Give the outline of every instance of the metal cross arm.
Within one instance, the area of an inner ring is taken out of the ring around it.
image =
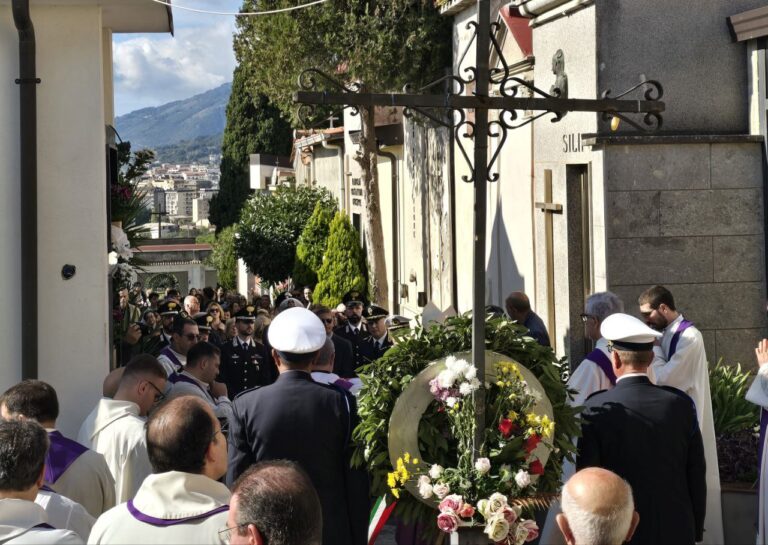
[[[298,91],[293,96],[295,102],[314,105],[383,106],[418,108],[451,109],[521,110],[559,112],[571,112],[575,111],[641,114],[664,112],[665,106],[663,102],[656,100],[586,99],[548,98],[474,95],[470,96],[453,94],[443,95],[434,94],[420,95],[401,93],[370,93]]]

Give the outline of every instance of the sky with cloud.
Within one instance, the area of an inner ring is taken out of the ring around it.
[[[121,115],[141,108],[160,105],[175,100],[183,99],[216,87],[231,80],[235,62],[232,46],[232,37],[235,27],[235,17],[192,13],[177,8],[173,10],[175,34],[129,34],[115,35],[113,42],[115,105],[116,114]],[[175,4],[201,9],[228,12],[237,12],[242,2],[238,0],[174,0]]]

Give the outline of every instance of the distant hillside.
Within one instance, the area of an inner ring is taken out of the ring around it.
[[[160,152],[166,150],[158,159],[168,162],[179,162],[167,159],[162,155],[184,153],[184,149],[211,147],[219,148],[225,124],[225,112],[231,89],[231,83],[227,83],[216,88],[187,99],[171,102],[157,107],[145,108],[128,113],[115,119],[116,128],[122,140],[131,142],[133,149],[148,147]],[[204,152],[205,157],[211,152],[218,153],[219,149]]]
[[[156,161],[163,163],[174,163],[178,164],[201,163],[208,163],[210,154],[221,154],[222,135],[220,132],[219,134],[210,136],[202,136],[189,140],[183,140],[177,143],[153,147],[156,154]],[[132,149],[139,149],[137,148],[132,145]]]

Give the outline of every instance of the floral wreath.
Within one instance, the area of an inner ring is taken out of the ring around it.
[[[354,435],[366,447],[356,452],[355,463],[366,466],[371,474],[373,492],[396,501],[395,514],[405,522],[434,520],[437,508],[437,524],[427,525],[427,534],[434,536],[437,529],[450,533],[462,527],[480,526],[492,541],[508,545],[525,543],[538,537],[536,522],[522,517],[548,505],[558,492],[563,459],[574,451],[571,437],[579,433],[574,410],[566,403],[567,393],[561,374],[561,366],[550,348],[542,347],[527,335],[527,329],[506,319],[489,319],[486,324],[487,372],[482,390],[477,371],[462,353],[471,346],[471,317],[451,317],[445,323],[411,331],[398,337],[398,342],[385,356],[363,369],[364,386],[358,403],[361,422]],[[475,432],[475,397],[484,392],[486,429],[482,449],[475,458],[471,443]]]

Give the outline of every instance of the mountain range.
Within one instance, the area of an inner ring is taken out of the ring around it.
[[[122,141],[131,141],[132,149],[149,148],[155,150],[159,162],[177,163],[203,160],[207,162],[207,156],[212,153],[219,154],[225,122],[225,112],[231,90],[231,83],[226,83],[218,87],[183,100],[179,100],[155,107],[142,108],[115,118],[115,126]]]

